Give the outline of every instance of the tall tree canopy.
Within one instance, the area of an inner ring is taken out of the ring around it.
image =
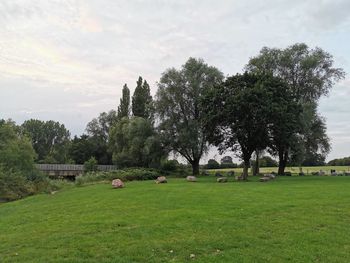
[[[118,119],[117,114],[115,110],[112,110],[107,113],[103,112],[98,116],[100,117],[95,118],[87,124],[86,130],[91,142],[92,142],[94,149],[94,153],[93,157],[97,160],[99,164],[112,164],[112,154],[108,150],[109,135],[111,127],[117,123]]]
[[[287,83],[291,93],[295,101],[303,105],[303,116],[300,120],[307,119],[310,104],[316,106],[320,97],[328,94],[333,85],[345,76],[343,69],[333,67],[334,62],[332,55],[319,48],[311,49],[305,44],[295,44],[284,49],[270,48],[263,48],[258,56],[251,58],[246,68],[249,72],[269,74],[280,78]],[[317,142],[312,142],[317,137],[311,136],[312,132],[306,128],[312,128],[312,125],[305,125],[305,122],[299,123],[302,127],[301,135],[294,140],[293,147],[280,148],[277,154],[280,158],[280,163],[279,172],[284,174],[284,169],[288,159],[293,155],[295,156],[304,153],[312,151],[325,156],[329,151],[323,151],[329,147],[329,142],[326,133],[326,129],[319,129]],[[323,118],[313,114],[314,120],[309,120],[309,122],[318,122]],[[313,144],[313,149],[308,148]],[[319,149],[314,149],[316,144]]]
[[[209,140],[215,145],[219,147],[219,151],[223,152],[227,150],[231,150],[236,153],[244,162],[243,179],[247,179],[251,156],[256,149],[265,149],[269,144],[269,128],[272,122],[271,112],[284,105],[284,96],[283,91],[287,91],[286,87],[283,82],[276,78],[267,75],[251,74],[246,73],[242,75],[240,74],[230,77],[221,85],[214,87],[208,91],[202,101],[203,109],[205,116],[205,125]],[[276,104],[276,100],[282,102]]]
[[[31,119],[24,122],[22,126],[24,133],[27,134],[32,141],[33,147],[37,155],[37,161],[43,163],[41,162],[50,163],[66,163],[68,160],[68,151],[70,140],[70,132],[66,129],[64,125],[54,121],[44,121]]]
[[[130,91],[126,83],[123,87],[122,94],[122,98],[120,99],[120,103],[118,107],[117,116],[119,120],[125,117],[129,117],[130,113]]]
[[[124,118],[114,125],[111,130],[109,146],[113,154],[113,162],[119,167],[159,167],[161,159],[166,155],[163,149],[158,136],[150,120],[139,117],[131,117],[130,119]]]
[[[95,148],[96,144],[94,142],[94,138],[92,138],[85,134],[84,134],[79,137],[75,136],[71,142],[71,144],[69,148],[69,155],[70,159],[74,161],[74,163],[79,164],[83,164],[96,154],[96,150]]]
[[[156,98],[156,108],[159,119],[159,129],[164,142],[169,148],[183,156],[192,166],[194,175],[199,174],[199,162],[203,154],[207,149],[207,139],[202,120],[202,110],[200,102],[204,92],[216,85],[220,85],[223,80],[223,75],[217,68],[207,65],[202,59],[189,58],[187,62],[178,70],[174,68],[169,69],[163,73],[159,82]]]
[[[150,93],[150,88],[146,80],[144,81],[143,82],[142,77],[139,77],[134,93],[132,97],[132,108],[133,116],[141,117],[147,119],[152,119],[153,115],[153,101],[152,97]]]

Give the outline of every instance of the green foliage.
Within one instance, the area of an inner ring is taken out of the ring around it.
[[[75,164],[83,164],[93,156],[95,155],[95,148],[94,139],[84,134],[79,137],[75,136],[73,140],[71,142],[69,149],[69,157],[73,160]]]
[[[160,168],[160,170],[168,172],[173,172],[177,170],[178,169],[180,165],[178,161],[176,160],[171,160],[165,159],[167,160],[162,160]]]
[[[244,162],[245,168],[243,174],[246,180],[251,157],[253,152],[258,149],[264,149],[270,144],[269,128],[273,122],[272,114],[282,107],[286,107],[284,97],[289,97],[282,92],[286,92],[285,86],[280,80],[270,76],[245,73],[242,75],[238,74],[227,79],[223,84],[210,89],[202,100],[203,110],[205,114],[205,123],[207,135],[211,142],[219,147],[220,151],[231,150],[238,153],[238,155]]]
[[[19,199],[32,194],[35,192],[33,188],[33,186],[21,173],[17,172],[8,171],[6,172],[2,167],[0,170],[0,202],[3,201],[11,201]]]
[[[120,103],[118,107],[117,117],[119,120],[125,117],[129,117],[130,113],[130,91],[126,83],[123,87],[122,94],[122,98],[120,99]]]
[[[97,160],[93,157],[92,156],[89,160],[84,163],[84,172],[90,172],[97,171],[97,164],[98,164]]]
[[[156,104],[156,110],[160,121],[159,128],[162,140],[169,149],[183,156],[192,166],[193,174],[199,174],[199,161],[208,148],[207,141],[202,120],[202,112],[200,101],[205,91],[222,82],[223,78],[223,74],[215,67],[209,66],[199,59],[189,58],[187,62],[178,70],[174,68],[169,69],[163,73],[158,85]]]
[[[154,169],[134,168],[130,168],[126,169],[118,170],[107,172],[92,172],[76,177],[75,182],[77,186],[80,186],[88,183],[92,183],[106,181],[111,181],[115,179],[120,179],[123,181],[132,181],[136,180],[140,181],[145,180],[153,180],[157,178],[157,177],[161,175],[158,171]]]
[[[36,161],[43,163],[66,163],[68,159],[68,151],[70,140],[70,134],[63,124],[58,123],[60,122],[48,121],[43,121],[31,119],[24,122],[21,127],[22,127],[24,133],[29,136],[32,142],[33,147],[37,155]]]
[[[135,87],[134,93],[132,97],[132,110],[133,116],[140,117],[147,119],[153,120],[153,102],[152,97],[150,93],[150,88],[146,80],[144,81],[143,82],[142,77],[139,77],[136,88]]]
[[[334,159],[328,162],[328,165],[335,166],[350,166],[350,157],[343,157],[345,158]]]
[[[88,123],[86,129],[89,139],[93,146],[94,151],[92,156],[95,157],[99,164],[107,165],[112,163],[112,153],[108,150],[109,136],[110,131],[111,127],[117,123],[118,119],[116,111],[112,110],[107,113],[102,111],[98,118],[94,118],[91,122]]]
[[[214,159],[209,159],[207,164],[205,165],[205,169],[218,169],[220,168],[220,164]]]
[[[113,153],[113,162],[119,167],[159,167],[161,159],[165,156],[165,153],[155,130],[150,120],[139,117],[133,117],[129,119],[125,117],[117,123],[111,130],[110,139],[110,148]]]
[[[323,125],[318,120],[323,119],[316,114],[312,114],[315,120],[309,119],[310,116],[308,108],[310,104],[314,109],[311,111],[316,112],[319,99],[322,96],[327,95],[334,84],[345,76],[343,69],[333,67],[334,62],[333,58],[330,54],[319,48],[311,49],[305,44],[295,44],[284,49],[270,48],[264,47],[258,56],[251,58],[246,68],[249,71],[254,73],[271,74],[283,80],[289,86],[289,92],[297,103],[302,105],[304,109],[300,121],[297,126],[303,125],[300,132],[301,136],[290,136],[281,134],[280,138],[284,139],[284,146],[273,149],[280,159],[280,172],[282,174],[289,158],[294,163],[306,161],[314,157],[320,160],[324,159],[329,150],[329,142],[326,134],[326,130],[322,128]],[[289,121],[287,120],[280,123],[282,130],[288,131],[288,128],[284,129],[284,124],[288,125]],[[312,126],[306,124],[313,122],[317,123],[318,127],[312,131]],[[313,136],[315,131],[318,136]],[[289,141],[293,142],[293,144],[287,143]],[[308,121],[302,121],[303,119]]]
[[[278,162],[269,156],[264,156],[259,159],[260,168],[261,167],[276,167],[278,166]]]
[[[20,134],[16,132],[16,128],[13,123],[3,123],[0,127],[0,166],[7,170],[11,170],[15,172],[18,172],[25,176],[32,173],[34,169],[34,160],[35,156],[36,156],[30,141],[25,135]]]

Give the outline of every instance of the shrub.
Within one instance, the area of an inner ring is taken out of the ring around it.
[[[32,183],[31,183],[23,176],[20,173],[11,171],[7,172],[6,172],[2,169],[0,169],[0,200],[3,201],[11,201],[19,199],[32,194],[36,191],[35,190]]]
[[[119,170],[107,172],[92,172],[76,177],[75,182],[76,185],[79,186],[89,183],[105,181],[110,181],[114,179],[120,179],[124,181],[145,180],[153,180],[162,174],[160,172],[154,169],[138,168],[129,168],[127,169]]]
[[[97,160],[93,157],[92,156],[89,160],[84,163],[84,172],[88,172],[97,171]]]
[[[159,168],[163,171],[171,172],[175,171],[179,168],[179,164],[177,160],[165,160],[161,162],[161,168]]]

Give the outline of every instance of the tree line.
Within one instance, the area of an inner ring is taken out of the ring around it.
[[[51,121],[28,120],[18,127],[18,132],[30,138],[36,154],[36,161],[47,163],[83,163],[93,157],[99,164],[115,164],[121,167],[159,167],[172,152],[184,158],[191,166],[194,176],[199,173],[201,159],[208,151],[211,145],[216,146],[220,153],[231,151],[244,162],[242,179],[246,179],[252,158],[258,168],[262,155],[267,154],[278,159],[278,173],[282,175],[287,164],[324,163],[325,158],[330,149],[330,143],[326,131],[325,120],[318,111],[318,102],[321,97],[327,95],[334,84],[345,76],[343,69],[334,67],[333,56],[319,48],[310,48],[305,44],[295,44],[284,49],[264,47],[257,56],[250,58],[242,73],[226,76],[218,69],[205,63],[202,59],[189,58],[179,69],[173,68],[165,70],[157,84],[158,88],[154,98],[151,95],[149,83],[140,76],[136,83],[136,87],[132,96],[126,83],[122,90],[122,96],[117,110],[102,113],[87,124],[86,133],[70,140],[70,134],[63,124]]]

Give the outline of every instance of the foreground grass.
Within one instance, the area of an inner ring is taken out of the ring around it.
[[[0,205],[0,262],[185,262],[189,261],[208,262],[350,262],[350,230],[349,226],[350,210],[350,177],[282,177],[272,182],[260,183],[253,180],[245,183],[231,182],[224,184],[216,184],[214,178],[200,178],[198,183],[188,183],[181,179],[171,179],[168,184],[157,185],[149,181],[128,183],[125,189],[111,189],[110,185],[102,184],[74,188],[51,195],[38,195],[14,202]],[[194,258],[190,259],[190,254],[195,254]]]

